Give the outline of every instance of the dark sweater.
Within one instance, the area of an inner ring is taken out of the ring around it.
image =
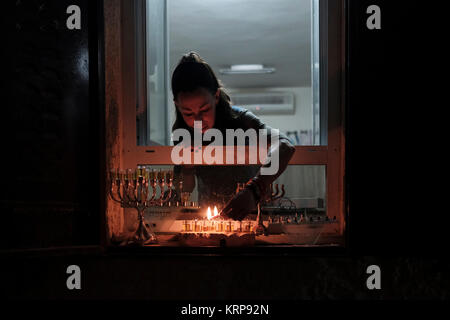
[[[174,169],[176,177],[182,176],[194,175],[197,179],[199,199],[199,205],[204,206],[218,204],[225,204],[234,194],[237,187],[237,183],[245,183],[257,174],[261,165],[228,165],[224,166],[218,165],[193,165],[189,166],[177,165]],[[261,122],[259,118],[249,111],[241,107],[233,106],[232,110],[235,117],[229,118],[225,121],[216,121],[214,128],[218,129],[222,132],[225,145],[225,129],[242,129],[245,131],[251,128],[255,129],[258,135],[260,129],[264,129],[268,130],[268,140],[270,143],[270,127]],[[186,182],[183,187],[184,191],[192,192],[195,186]],[[280,132],[279,140],[281,144],[284,140],[290,142],[289,138]],[[193,138],[192,130],[186,127],[190,132]]]

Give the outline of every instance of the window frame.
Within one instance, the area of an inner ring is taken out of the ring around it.
[[[107,123],[113,123],[114,134],[107,139],[108,160],[107,165],[109,170],[116,168],[131,168],[141,165],[168,165],[173,164],[170,156],[173,146],[137,146],[136,115],[137,106],[146,101],[145,92],[142,88],[146,88],[145,79],[145,47],[141,44],[145,39],[145,0],[122,1],[116,10],[118,15],[105,15],[105,25],[120,23],[120,37],[111,33],[105,35],[106,50],[118,50],[119,57],[106,53],[106,69],[112,72],[114,68],[119,68],[121,76],[112,84],[106,79],[106,95],[114,95],[117,99],[117,106],[107,105]],[[339,221],[339,235],[344,235],[345,225],[344,177],[345,159],[345,129],[344,125],[345,99],[346,42],[345,23],[346,19],[345,0],[319,0],[320,42],[320,96],[321,126],[327,122],[327,145],[313,146],[298,146],[288,165],[326,165],[326,212],[329,217],[336,217]],[[109,201],[107,215],[113,214],[111,210],[119,210]],[[137,36],[130,37],[130,33]]]

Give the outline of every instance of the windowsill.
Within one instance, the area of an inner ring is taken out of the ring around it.
[[[246,247],[182,247],[177,246],[169,247],[165,247],[156,245],[140,247],[108,247],[105,253],[109,256],[116,255],[124,255],[128,256],[133,255],[158,257],[171,256],[224,256],[247,257],[255,256],[256,257],[269,257],[292,256],[309,256],[313,255],[342,256],[346,255],[347,250],[344,246],[336,244],[329,244],[327,245],[274,245]]]
[[[324,254],[332,254],[341,255],[345,253],[344,236],[336,234],[322,237],[320,242],[305,244],[274,243],[284,235],[257,236],[254,245],[248,246],[231,246],[227,247],[213,246],[182,246],[179,242],[175,240],[174,234],[157,235],[159,243],[150,245],[140,246],[135,245],[119,246],[110,246],[106,248],[106,254],[133,254],[144,255],[148,254],[153,256],[182,255],[227,256],[274,256],[297,255]],[[267,240],[272,237],[272,241]]]
[[[16,249],[0,250],[0,257],[18,257],[53,256],[66,256],[70,255],[72,256],[95,255],[99,255],[103,254],[105,250],[102,246],[98,245],[88,245],[84,246],[72,246],[56,247],[40,248],[20,249]]]

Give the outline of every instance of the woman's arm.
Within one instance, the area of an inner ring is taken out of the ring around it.
[[[280,133],[279,143],[269,147],[268,159],[278,156],[278,170],[273,174],[264,174],[260,168],[258,174],[249,182],[256,184],[262,197],[268,192],[269,186],[284,172],[287,167],[290,160],[295,152],[295,148],[288,138]],[[262,166],[262,168],[268,168],[273,163],[267,163]],[[261,199],[257,199],[258,201]]]
[[[279,138],[278,143],[270,145],[267,159],[271,161],[264,164],[258,172],[256,176],[251,179],[247,184],[246,188],[237,195],[226,205],[221,214],[237,220],[243,219],[250,211],[254,210],[257,204],[269,191],[269,187],[286,169],[290,160],[295,152],[295,148],[289,138],[280,132],[277,133]],[[243,129],[254,128],[258,133],[260,128],[267,130],[267,137],[270,143],[274,130],[263,123],[254,115],[250,112],[246,112],[243,116]],[[264,170],[270,167],[275,164],[275,170]],[[278,156],[278,168],[276,168],[276,159],[273,158]],[[268,175],[268,171],[273,172]]]

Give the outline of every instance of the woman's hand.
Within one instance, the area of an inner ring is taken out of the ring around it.
[[[242,190],[230,200],[221,212],[220,215],[229,218],[236,220],[241,220],[245,218],[250,212],[256,208],[257,204],[253,192],[247,187]]]

